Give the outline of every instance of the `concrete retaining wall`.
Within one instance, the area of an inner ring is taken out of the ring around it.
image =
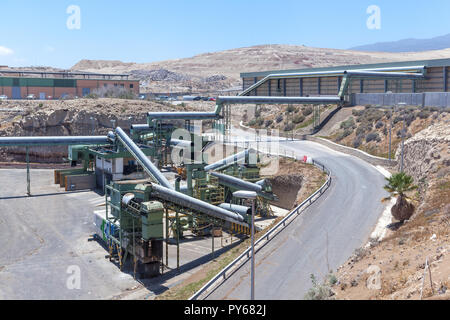
[[[373,165],[379,165],[387,167],[396,166],[398,162],[395,160],[390,161],[387,159],[373,156],[364,152],[360,150],[340,145],[332,142],[325,139],[311,136],[304,136],[304,139],[307,140],[319,143],[328,147],[336,151],[355,156]]]
[[[412,106],[433,107],[450,108],[450,93],[442,92],[428,92],[426,93],[394,93],[390,94],[378,93],[359,93],[351,95],[351,105],[373,105],[392,106],[402,102]]]

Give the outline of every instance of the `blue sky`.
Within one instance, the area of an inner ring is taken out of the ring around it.
[[[114,1],[98,0],[0,0],[0,65],[20,66],[41,65],[69,68],[81,59],[98,59],[119,60],[127,62],[148,62],[187,57],[203,53],[262,44],[285,44],[344,49],[358,45],[409,38],[428,38],[450,33],[450,0],[408,0],[346,0],[338,1],[318,0],[314,1],[292,0],[167,0],[163,1],[143,0]],[[377,5],[381,11],[381,30],[369,30],[365,24],[369,16],[366,11],[370,5]],[[78,5],[81,11],[81,29],[69,30],[65,23],[70,16],[66,11],[70,5]]]

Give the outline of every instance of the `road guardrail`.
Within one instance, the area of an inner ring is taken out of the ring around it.
[[[301,213],[304,209],[308,207],[320,197],[329,187],[331,185],[332,179],[330,170],[318,161],[313,160],[311,163],[327,174],[327,181],[317,190],[294,209],[279,222],[262,236],[255,242],[255,254],[280,232]],[[227,280],[227,273],[232,273],[240,267],[251,258],[251,246],[224,268],[193,295],[188,300],[198,300],[203,294],[212,292],[216,288],[225,281]]]

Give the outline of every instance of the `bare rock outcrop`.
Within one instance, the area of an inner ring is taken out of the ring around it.
[[[449,120],[437,123],[423,130],[409,139],[405,141],[404,150],[404,167],[406,173],[414,177],[416,183],[425,179],[429,176],[436,173],[438,176],[448,174],[450,170],[449,152],[450,142],[450,125]],[[401,150],[400,146],[397,151],[396,156],[400,167]]]

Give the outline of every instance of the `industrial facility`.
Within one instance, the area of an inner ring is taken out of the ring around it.
[[[128,256],[133,257],[134,275],[141,278],[157,276],[168,263],[168,246],[170,238],[176,241],[179,268],[179,244],[184,232],[189,231],[195,235],[209,235],[224,231],[239,237],[250,236],[250,223],[252,215],[251,204],[248,200],[234,197],[234,192],[242,190],[255,192],[258,196],[254,203],[256,215],[267,217],[272,215],[270,203],[278,200],[268,181],[260,177],[260,155],[253,149],[238,150],[232,155],[208,165],[203,156],[198,161],[197,152],[202,153],[212,142],[209,137],[195,133],[190,121],[201,120],[209,121],[213,128],[224,134],[229,128],[230,106],[235,103],[232,97],[222,97],[217,100],[214,112],[151,112],[147,114],[147,123],[132,125],[128,134],[119,126],[105,136],[20,137],[0,137],[0,147],[18,147],[26,149],[28,197],[32,195],[30,184],[29,149],[38,146],[68,146],[68,159],[73,168],[54,170],[54,183],[69,192],[97,188],[104,191],[105,199],[104,210],[94,212],[91,217],[97,229],[97,236],[109,250],[109,257],[122,267]],[[178,139],[176,131],[185,128],[190,138]],[[181,154],[182,162],[175,163],[173,158],[173,154]],[[164,264],[164,242],[166,246],[166,260]]]
[[[0,72],[0,95],[4,95],[11,99],[26,99],[30,97],[41,100],[66,98],[83,97],[88,95],[99,89],[122,89],[133,93],[139,95],[139,80],[130,80],[128,74],[101,74],[81,72],[53,72],[35,71],[13,70],[1,70]]]
[[[450,59],[429,60],[401,62],[330,67],[293,70],[282,70],[261,72],[241,73],[243,96],[281,96],[288,97],[331,96],[340,95],[346,102],[356,105],[372,104],[377,105],[392,105],[399,102],[404,102],[410,105],[429,106],[450,106],[449,84],[450,76]]]

